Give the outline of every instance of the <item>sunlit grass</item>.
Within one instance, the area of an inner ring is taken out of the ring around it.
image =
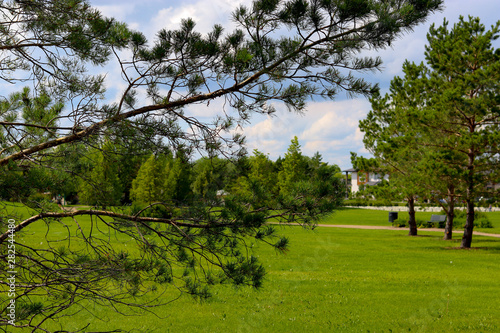
[[[264,288],[258,291],[252,289],[227,286],[216,287],[210,300],[200,303],[187,296],[156,310],[158,317],[147,313],[125,318],[115,315],[111,309],[101,307],[87,308],[97,317],[92,317],[86,309],[71,317],[73,327],[91,322],[95,329],[121,328],[149,332],[270,332],[310,331],[319,332],[341,331],[352,332],[369,331],[400,331],[435,332],[468,331],[497,332],[500,328],[500,304],[498,279],[500,275],[500,242],[482,237],[476,237],[474,250],[457,250],[458,241],[444,242],[440,236],[423,231],[423,237],[408,237],[404,231],[366,230],[319,228],[315,231],[304,230],[299,227],[287,227],[283,231],[291,240],[291,251],[286,255],[278,254],[266,246],[260,245],[255,250],[268,272]],[[169,294],[164,299],[175,298],[177,294]]]
[[[441,234],[420,229],[418,237],[407,237],[407,231],[346,229],[319,227],[313,231],[295,227],[279,227],[281,233],[289,237],[291,246],[287,255],[277,253],[268,246],[257,244],[252,248],[269,273],[261,290],[228,286],[217,286],[212,289],[213,298],[201,303],[186,295],[153,311],[157,314],[143,312],[130,316],[117,315],[110,307],[86,303],[69,317],[63,318],[51,328],[57,329],[59,324],[67,330],[79,329],[90,323],[86,331],[121,329],[137,332],[382,332],[500,332],[500,259],[500,239],[474,236],[472,250],[459,250],[459,235],[452,241],[443,241]],[[325,219],[325,223],[388,225],[388,212],[356,209],[345,209]],[[30,243],[38,242],[47,232],[47,225],[40,221],[29,227],[19,235],[19,241]],[[75,221],[64,219],[70,230],[57,222],[49,225],[49,233],[75,232]],[[109,238],[117,250],[133,246],[123,235]],[[173,288],[161,298],[168,302],[179,296]],[[495,227],[500,227],[500,213],[488,213]],[[92,221],[87,217],[77,217],[82,228],[87,228]]]

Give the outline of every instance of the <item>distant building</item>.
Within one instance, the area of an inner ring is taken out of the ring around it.
[[[346,180],[348,192],[355,193],[359,191],[361,185],[368,186],[373,186],[381,183],[383,179],[389,180],[389,175],[381,176],[383,175],[373,172],[366,172],[352,168],[342,171],[346,173]],[[348,176],[351,172],[351,180],[349,183]]]
[[[500,190],[500,183],[489,183],[486,185],[486,189],[489,190],[493,190],[495,191]]]

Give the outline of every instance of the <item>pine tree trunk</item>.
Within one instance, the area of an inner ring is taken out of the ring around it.
[[[416,236],[417,234],[417,226],[416,224],[415,213],[414,198],[412,197],[407,199],[409,211],[409,236]]]
[[[450,205],[449,209],[447,212],[447,218],[445,228],[444,236],[444,240],[452,240],[452,235],[454,216],[454,205]]]
[[[467,193],[466,206],[467,212],[466,223],[464,229],[464,233],[462,239],[461,248],[471,248],[473,230],[474,224],[474,185],[474,154],[469,150],[469,159],[467,181]]]
[[[468,199],[467,202],[467,214],[466,223],[464,229],[464,233],[462,239],[461,248],[471,248],[473,230],[474,224],[474,203],[472,199]]]
[[[451,186],[448,189],[448,200],[449,204],[448,206],[446,223],[445,227],[444,240],[452,240],[452,236],[454,217],[455,198],[454,195],[454,188],[455,187]]]

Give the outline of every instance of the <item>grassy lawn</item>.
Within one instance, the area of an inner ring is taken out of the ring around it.
[[[278,254],[263,245],[256,250],[268,272],[267,280],[263,289],[258,291],[247,288],[236,289],[229,286],[215,287],[213,299],[200,303],[187,296],[157,310],[158,317],[148,313],[129,317],[117,316],[106,308],[91,306],[68,319],[70,330],[91,322],[89,329],[111,329],[119,327],[139,332],[357,332],[365,331],[376,332],[496,332],[500,330],[500,286],[498,282],[500,275],[500,242],[483,237],[474,238],[477,249],[467,251],[454,249],[458,242],[445,242],[434,234],[422,232],[423,237],[408,238],[405,231],[363,230],[325,228],[309,231],[296,227],[287,227],[282,231],[290,237],[292,249],[287,255]]]
[[[291,250],[284,256],[264,245],[257,245],[253,248],[269,274],[261,290],[220,286],[213,288],[213,298],[200,303],[187,296],[156,309],[156,314],[142,313],[132,316],[118,316],[109,307],[87,304],[70,317],[63,318],[60,323],[65,329],[76,330],[90,323],[86,331],[122,329],[136,332],[380,332],[500,332],[500,259],[500,239],[475,236],[472,250],[459,250],[459,235],[452,241],[443,241],[441,234],[420,229],[418,237],[407,237],[407,231],[346,229],[319,227],[313,231],[295,227],[282,227],[281,232],[290,238]],[[347,224],[389,225],[387,212],[356,209],[341,210],[324,221],[328,223]],[[35,237],[46,230],[44,222],[34,224],[20,235],[19,241],[31,243]],[[500,214],[490,213],[494,226],[500,227]],[[118,247],[124,247],[128,244],[122,239],[110,239]],[[51,232],[64,232],[64,228],[53,224]],[[165,300],[172,300],[178,295],[173,291],[165,296]],[[78,219],[82,226],[87,221]]]

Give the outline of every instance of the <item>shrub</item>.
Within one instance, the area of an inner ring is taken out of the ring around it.
[[[25,204],[29,207],[35,209],[40,209],[48,211],[55,211],[59,210],[59,208],[56,203],[52,202],[49,195],[45,195],[41,193],[34,193],[29,196],[26,200]]]
[[[390,200],[386,199],[380,199],[378,200],[373,200],[368,202],[369,206],[374,206],[378,207],[385,206],[392,206],[392,202]]]
[[[488,216],[485,212],[475,211],[474,214],[474,225],[475,227],[484,228],[493,228],[493,224],[489,221]],[[466,223],[467,214],[465,210],[455,210],[455,212],[454,225],[459,226],[464,227]]]
[[[397,204],[395,205],[389,200],[387,199],[369,200],[362,198],[356,198],[354,199],[344,200],[344,205],[347,206],[371,206],[375,207],[390,206],[397,206]]]
[[[427,220],[424,220],[417,218],[416,221],[417,228],[437,228],[437,225],[435,224],[428,225]],[[409,227],[408,221],[405,219],[397,218],[392,224],[392,226],[397,227]]]
[[[368,200],[359,198],[354,199],[344,200],[344,205],[347,206],[367,206],[368,204]]]
[[[408,227],[408,221],[404,219],[400,218],[398,218],[392,222],[392,226],[395,227]]]
[[[493,226],[491,222],[486,218],[482,217],[483,218],[475,219],[474,224],[475,227],[484,228],[493,228]]]

